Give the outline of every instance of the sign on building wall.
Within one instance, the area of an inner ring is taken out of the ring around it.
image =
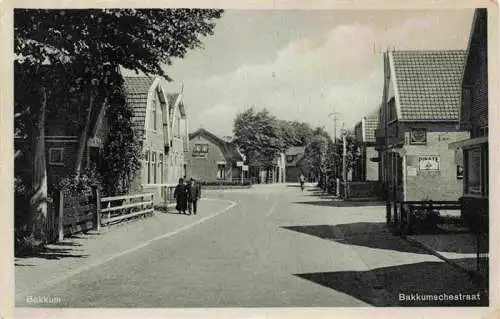
[[[208,153],[208,144],[198,144],[198,143],[194,145],[192,152],[192,156],[195,157],[206,157]]]
[[[407,175],[410,176],[417,176],[417,169],[416,167],[408,166],[407,169]]]
[[[419,156],[418,160],[419,164],[419,170],[424,171],[435,171],[440,169],[440,156],[437,156],[434,155],[430,156]]]

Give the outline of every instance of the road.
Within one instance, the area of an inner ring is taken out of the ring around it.
[[[355,205],[322,198],[311,186],[303,192],[295,185],[262,185],[250,190],[204,191],[205,197],[226,200],[228,207],[208,219],[201,199],[199,216],[189,216],[199,223],[149,242],[141,247],[119,255],[99,265],[77,272],[72,276],[30,294],[37,296],[55,296],[61,299],[58,304],[37,304],[38,307],[251,307],[344,307],[367,306],[470,305],[464,302],[445,302],[401,301],[401,294],[422,293],[426,294],[459,293],[477,294],[478,290],[466,274],[398,237],[391,236],[384,227],[384,206]],[[17,306],[34,306],[21,300]]]

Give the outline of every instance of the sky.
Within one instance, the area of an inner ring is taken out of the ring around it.
[[[179,91],[182,82],[184,86],[184,101],[187,108],[190,132],[202,127],[220,136],[232,136],[233,118],[239,113],[252,106],[259,110],[266,108],[279,119],[307,122],[314,127],[323,126],[333,135],[333,119],[327,115],[333,112],[338,113],[337,130],[344,124],[349,130],[364,116],[376,110],[380,104],[383,84],[382,52],[388,48],[402,50],[466,49],[473,15],[473,9],[453,10],[404,11],[372,10],[363,11],[321,10],[255,10],[225,11],[224,15],[217,23],[214,35],[203,39],[205,48],[189,52],[185,59],[177,60],[165,70],[174,81],[165,85],[168,92]]]

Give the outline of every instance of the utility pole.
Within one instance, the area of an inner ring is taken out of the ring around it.
[[[336,132],[337,132],[336,125],[338,118],[337,116],[341,114],[339,113],[334,111],[328,115],[333,118],[334,127],[333,142],[334,148],[333,152],[336,156],[337,153],[337,149]],[[334,168],[334,172],[336,179],[336,196],[340,198],[340,179],[337,174],[337,167],[335,161],[335,157],[334,155],[333,162],[334,160],[332,167]]]
[[[384,180],[386,195],[386,220],[389,225],[392,219],[392,208],[390,192],[389,172],[389,148],[388,123],[390,111],[389,106],[387,102],[387,90],[388,84],[390,79],[388,69],[389,68],[388,61],[389,49],[383,54],[384,76],[384,85],[382,97],[382,101],[384,129],[384,150],[382,159],[384,166]]]
[[[346,136],[347,134],[345,130],[343,130],[342,138],[343,144],[343,159],[342,172],[344,184],[344,199],[347,199],[348,197],[348,192],[347,173],[347,165],[346,161],[347,153]]]

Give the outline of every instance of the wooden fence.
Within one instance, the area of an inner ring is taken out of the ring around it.
[[[95,228],[96,224],[97,193],[97,191],[79,194],[71,194],[60,191],[58,201],[58,239],[60,240],[69,235],[80,232],[89,230]]]
[[[154,194],[150,193],[133,195],[129,195],[109,197],[100,198],[99,193],[97,193],[97,230],[99,231],[102,226],[109,225],[129,219],[149,214],[153,214],[154,210]]]
[[[375,181],[351,181],[345,182],[341,181],[339,187],[339,194],[344,200],[369,199],[381,198],[381,187],[379,182]],[[336,189],[336,183],[334,179],[329,185],[329,192],[335,194],[337,190]]]

